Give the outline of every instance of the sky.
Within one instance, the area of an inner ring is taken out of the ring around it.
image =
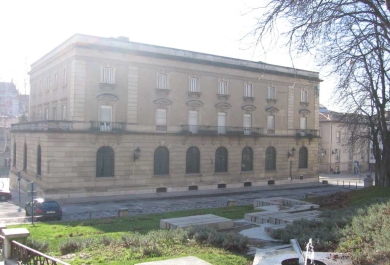
[[[127,36],[132,41],[217,55],[292,67],[292,63],[286,47],[281,42],[270,51],[265,54],[260,48],[253,47],[252,39],[244,36],[256,25],[256,17],[261,15],[259,11],[250,12],[252,8],[265,4],[266,0],[140,0],[76,0],[51,1],[45,0],[0,0],[0,10],[2,10],[0,18],[1,31],[0,40],[0,81],[9,82],[13,80],[20,92],[29,94],[29,77],[27,73],[30,69],[31,64],[76,33],[105,37]],[[310,58],[299,58],[293,60],[296,68],[314,71],[320,71],[320,77],[325,81],[321,83],[320,103],[331,107],[330,96],[333,90],[334,82],[325,76]]]

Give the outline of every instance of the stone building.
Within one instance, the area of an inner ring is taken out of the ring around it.
[[[319,120],[320,128],[319,156],[320,164],[320,172],[330,174],[340,172],[346,172],[358,174],[369,170],[369,148],[368,143],[357,144],[354,146],[348,143],[349,132],[341,118],[344,114],[328,110],[325,106],[320,106],[320,116]]]
[[[317,179],[318,165],[319,74],[315,72],[176,49],[131,42],[126,37],[112,38],[103,38],[76,34],[34,63],[31,68],[30,122],[12,125],[12,159],[11,185],[17,186],[15,175],[19,170],[24,181],[35,181],[39,186],[39,194],[56,198],[129,194],[212,189],[286,183]]]

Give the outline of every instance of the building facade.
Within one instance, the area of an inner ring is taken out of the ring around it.
[[[320,109],[320,119],[319,117],[320,129],[319,154],[319,164],[320,172],[323,173],[333,174],[341,172],[346,172],[358,174],[369,170],[369,148],[368,144],[357,145],[353,146],[349,144],[347,140],[350,135],[347,128],[340,119],[343,115],[343,114],[327,110],[323,105]]]
[[[11,185],[17,186],[16,172],[20,171],[23,180],[36,182],[42,195],[58,198],[84,196],[94,196],[226,188],[260,185],[267,185],[269,180],[276,184],[317,178],[318,168],[318,140],[319,74],[314,72],[182,50],[130,42],[125,37],[105,38],[82,35],[74,35],[32,65],[30,75],[31,84],[29,122],[12,125],[12,159]]]

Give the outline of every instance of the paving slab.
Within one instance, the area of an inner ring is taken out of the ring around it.
[[[144,263],[139,263],[135,265],[211,265],[211,264],[203,260],[193,256],[187,256],[187,257],[171,259],[167,260],[157,261],[148,262]]]
[[[204,215],[200,215],[184,217],[177,218],[163,219],[160,220],[160,229],[165,229],[167,230],[179,228],[188,228],[186,227],[197,225],[211,227],[217,229],[227,229],[233,227],[233,221],[229,219],[211,214]]]

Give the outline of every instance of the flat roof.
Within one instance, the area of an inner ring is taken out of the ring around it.
[[[244,70],[259,72],[271,72],[275,74],[279,74],[300,77],[320,82],[319,73],[314,71],[310,71],[258,62],[233,58],[197,52],[172,48],[134,42],[129,41],[127,37],[108,38],[79,34],[75,34],[58,46],[39,59],[31,65],[31,72],[35,68],[48,61],[62,51],[70,47],[81,47],[95,49],[105,49],[120,52],[126,52],[139,54],[143,55],[183,61],[188,61],[196,63],[213,65],[230,68],[238,68]]]

